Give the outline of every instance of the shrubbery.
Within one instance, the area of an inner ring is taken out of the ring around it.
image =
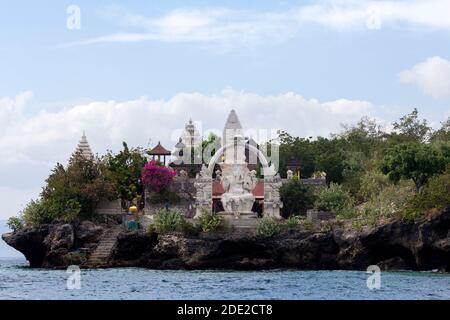
[[[187,222],[184,216],[181,212],[174,210],[163,210],[165,209],[159,211],[155,214],[153,226],[155,232],[160,233],[164,233],[178,231],[183,231],[185,226]]]
[[[217,230],[221,227],[224,227],[224,222],[222,218],[216,215],[209,212],[204,211],[200,216],[198,220],[198,224],[199,228],[202,232],[209,232]]]
[[[10,217],[7,221],[7,225],[11,230],[15,231],[23,229],[24,226],[21,218],[17,217]]]
[[[441,175],[431,178],[425,186],[421,193],[415,194],[403,210],[403,217],[408,220],[414,219],[432,209],[440,210],[449,205],[450,205],[450,166],[448,166],[446,171]]]
[[[284,185],[280,189],[280,196],[283,203],[283,211],[287,216],[294,215],[304,215],[308,209],[312,208],[314,203],[315,198],[313,190],[308,186],[304,185],[299,179],[293,179]]]
[[[280,233],[283,229],[283,222],[276,218],[263,217],[259,223],[258,223],[256,231],[257,235],[262,236],[269,237],[274,236]]]
[[[315,207],[320,210],[332,211],[339,215],[347,217],[352,215],[353,213],[355,202],[350,193],[344,190],[342,186],[331,182],[330,187],[321,189],[317,193],[317,198],[315,203]]]
[[[154,222],[149,227],[149,232],[154,232],[162,234],[166,233],[175,232],[191,233],[195,234],[199,232],[204,232],[206,233],[226,228],[227,226],[224,220],[220,217],[209,212],[203,212],[197,221],[193,223],[185,219],[184,215],[180,212],[176,210],[169,210],[161,209],[155,215]]]
[[[367,224],[374,225],[380,222],[384,218],[390,218],[398,216],[408,202],[415,195],[414,185],[409,180],[404,180],[396,185],[390,184],[377,193],[372,194],[369,200],[357,208],[359,218],[366,222]]]

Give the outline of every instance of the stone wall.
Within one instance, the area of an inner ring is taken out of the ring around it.
[[[98,205],[95,211],[96,214],[103,215],[115,215],[124,213],[124,209],[123,211],[121,205],[121,200],[119,199],[115,199],[117,200],[102,200]]]

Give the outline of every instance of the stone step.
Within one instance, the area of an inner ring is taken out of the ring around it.
[[[123,230],[119,225],[107,230],[106,230],[99,243],[97,247],[94,251],[90,256],[88,260],[88,266],[92,267],[105,266],[108,259],[116,243],[118,234]]]

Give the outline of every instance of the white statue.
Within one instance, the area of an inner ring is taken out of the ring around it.
[[[200,178],[205,178],[210,176],[210,173],[208,169],[205,164],[202,164],[201,170],[199,174],[200,174]]]
[[[251,211],[255,198],[251,192],[254,188],[257,182],[256,175],[254,176],[245,165],[234,165],[227,167],[227,170],[223,170],[223,176],[221,181],[225,192],[222,196],[221,199],[223,206],[226,212],[251,212]]]
[[[287,179],[289,180],[293,179],[293,171],[291,170],[287,170]]]
[[[179,177],[183,178],[187,178],[188,176],[187,172],[184,170],[180,170],[179,175]]]

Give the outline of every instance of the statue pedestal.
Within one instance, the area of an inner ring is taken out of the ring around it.
[[[225,219],[231,220],[236,219],[256,219],[257,217],[257,213],[249,211],[247,212],[241,212],[235,211],[237,212],[233,212],[221,211],[223,212],[218,212],[217,215]]]

